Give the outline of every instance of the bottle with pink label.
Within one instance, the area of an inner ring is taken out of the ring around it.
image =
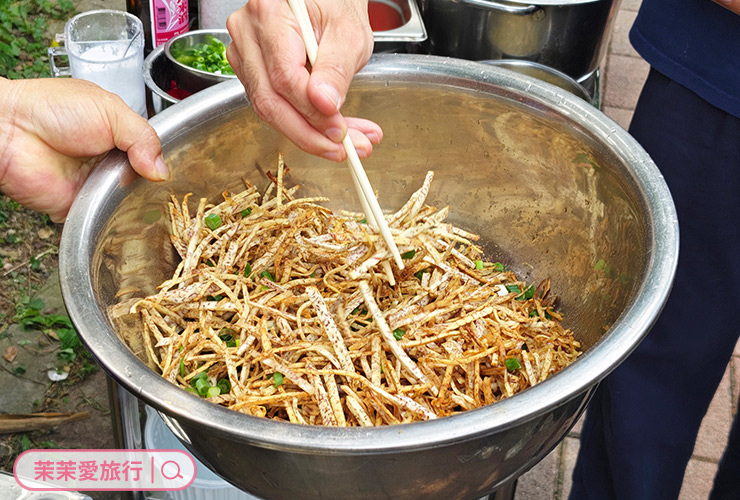
[[[145,40],[145,52],[147,53],[178,35],[188,31],[189,25],[188,0],[126,0],[127,10],[141,19],[144,26]]]

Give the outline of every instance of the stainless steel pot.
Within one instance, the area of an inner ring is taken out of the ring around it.
[[[607,48],[613,22],[620,0],[540,0],[532,2],[521,0],[420,0],[423,19],[428,33],[430,53],[474,60],[499,59],[522,59],[537,62],[557,69],[576,79],[588,76],[599,67]]]
[[[557,86],[589,102],[592,102],[592,98],[583,86],[574,79],[567,75],[553,68],[538,63],[522,60],[501,59],[495,60],[479,61],[485,64],[489,64],[521,73],[538,79]]]
[[[151,120],[162,140],[173,178],[165,183],[149,183],[135,176],[122,152],[113,152],[94,170],[71,209],[63,233],[60,251],[61,284],[68,311],[90,351],[119,384],[157,410],[196,457],[236,485],[263,498],[379,499],[467,499],[481,497],[529,469],[558,443],[580,415],[597,383],[630,353],[655,321],[668,294],[677,262],[678,240],[676,215],[668,189],[650,158],[626,132],[591,105],[561,89],[526,76],[479,63],[429,56],[377,55],[355,79],[343,112],[376,120],[385,130],[385,139],[365,165],[386,211],[398,208],[421,183],[427,168],[437,172],[428,201],[437,206],[451,205],[451,221],[481,234],[487,252],[533,282],[549,276],[566,318],[587,351],[574,364],[539,385],[490,406],[434,421],[381,428],[328,428],[301,426],[248,416],[208,403],[174,386],[149,369],[129,348],[137,349],[136,341],[123,342],[116,334],[109,311],[122,287],[146,295],[173,272],[176,262],[168,237],[165,204],[170,196],[191,192],[217,200],[223,190],[239,190],[243,177],[265,186],[264,171],[274,169],[278,150],[291,168],[289,182],[301,183],[303,195],[327,195],[332,208],[359,209],[347,167],[304,154],[256,117],[237,81],[219,84],[167,109]]]

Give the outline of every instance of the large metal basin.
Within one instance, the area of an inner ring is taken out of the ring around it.
[[[675,209],[665,183],[649,157],[627,133],[591,105],[561,89],[517,73],[477,63],[429,56],[377,55],[354,81],[345,109],[347,114],[374,119],[384,127],[385,139],[365,165],[385,210],[396,210],[421,183],[427,168],[437,172],[428,201],[438,206],[451,204],[451,221],[480,234],[488,252],[534,282],[549,276],[570,325],[587,350],[575,363],[547,381],[494,405],[436,421],[374,429],[307,427],[254,418],[213,405],[171,385],[141,362],[117,336],[106,313],[120,288],[135,287],[148,294],[173,271],[176,259],[168,241],[164,206],[171,192],[178,196],[191,191],[217,199],[224,189],[239,190],[243,177],[265,186],[264,170],[274,169],[278,150],[291,168],[288,181],[302,183],[304,195],[329,195],[332,207],[359,210],[347,167],[305,155],[257,118],[236,81],[220,84],[165,110],[150,121],[159,132],[174,177],[165,184],[149,183],[134,176],[121,152],[112,153],[94,170],[72,208],[62,235],[60,262],[62,288],[69,312],[87,346],[105,369],[125,388],[159,411],[197,457],[237,486],[264,498],[380,499],[468,499],[482,496],[529,469],[558,443],[582,412],[595,385],[633,350],[657,317],[668,294],[677,260],[678,239]]]

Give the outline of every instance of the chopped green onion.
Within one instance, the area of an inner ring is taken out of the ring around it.
[[[527,288],[523,293],[518,285],[505,285],[508,292],[513,293],[520,294],[515,300],[524,301],[530,299],[534,296],[534,288],[531,286]]]
[[[393,335],[396,340],[401,340],[401,339],[405,333],[405,330],[401,329],[402,328],[398,328],[393,331]]]
[[[416,251],[414,250],[410,250],[401,254],[401,256],[402,259],[407,260],[412,259],[415,255]]]
[[[252,272],[252,268],[249,262],[247,262],[245,268],[244,273],[244,277],[249,278]]]
[[[191,386],[195,388],[198,381],[201,380],[205,381],[207,385],[207,372],[203,371],[191,378],[190,382]]]
[[[510,371],[514,371],[522,368],[519,362],[516,358],[507,358],[505,361],[506,368]]]
[[[184,357],[181,357],[180,359],[179,368],[179,372],[181,377],[183,377],[185,376],[185,372]]]
[[[186,387],[185,390],[190,393],[195,394],[193,395],[199,396],[199,395],[198,391],[191,387]]]
[[[219,295],[212,296],[210,295],[206,297],[206,300],[209,301],[219,301],[223,299],[224,297],[224,296],[219,294]]]
[[[195,384],[194,388],[198,391],[199,395],[204,396],[206,395],[210,386],[207,380],[202,379],[198,379]]]
[[[216,74],[234,74],[233,68],[230,65],[225,53],[225,44],[219,39],[214,37],[210,37],[207,43],[200,43],[191,47],[183,48],[172,46],[172,56],[180,63],[194,68],[200,70]]]
[[[219,387],[215,386],[212,386],[207,389],[207,397],[210,398],[218,396],[222,393]]]
[[[275,387],[282,385],[283,381],[283,377],[282,373],[278,372],[275,372],[272,376]]]
[[[243,218],[248,216],[252,213],[252,209],[249,207],[241,211],[241,215]]]
[[[503,271],[505,270],[505,266],[501,263],[499,262],[495,262],[497,263],[493,263],[493,268],[498,271]]]
[[[225,394],[229,393],[231,389],[231,385],[229,380],[227,379],[222,379],[217,382],[216,388],[217,386],[220,390],[220,394]]]
[[[237,341],[234,339],[235,331],[229,328],[223,328],[219,334],[219,338],[225,343],[227,347],[236,347]]]
[[[535,309],[529,313],[529,317],[539,317],[539,312]],[[549,313],[547,309],[545,311],[545,318],[548,319],[553,319],[553,318]]]
[[[478,270],[482,270],[483,268],[483,261],[481,260],[476,260],[475,263],[475,268]]]
[[[359,222],[363,224],[367,224],[367,220],[368,219],[364,218],[359,221]]]
[[[275,280],[275,279],[271,273],[267,270],[266,270],[261,273],[261,276],[266,278],[269,280],[274,282]]]
[[[204,222],[206,226],[212,230],[216,230],[217,228],[221,226],[222,222],[220,215],[215,213],[211,213],[204,218]]]
[[[215,267],[215,263],[211,260],[210,259],[206,261],[206,265],[209,267]]]
[[[602,259],[601,259],[597,261],[598,262],[594,265],[594,269],[597,270],[599,270],[604,269],[605,265],[605,261]]]
[[[425,268],[415,273],[414,274],[415,277],[421,281],[424,273],[430,272],[429,268]]]
[[[143,214],[142,218],[144,223],[148,224],[152,224],[160,219],[162,214],[159,209],[154,209],[148,211]]]

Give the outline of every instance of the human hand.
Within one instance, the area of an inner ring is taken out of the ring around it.
[[[161,154],[161,143],[156,133],[146,120],[128,107],[121,98],[87,81],[75,79],[8,80],[0,78],[0,191],[29,208],[46,213],[56,222],[63,221],[77,193],[100,156],[116,147],[127,152],[132,168],[146,178],[155,182],[168,178],[168,171]]]
[[[305,151],[335,161],[342,161],[347,157],[340,142],[348,132],[360,157],[370,156],[373,144],[378,144],[382,138],[382,130],[378,125],[368,120],[357,118],[343,118],[340,111],[352,78],[365,64],[372,53],[373,37],[368,18],[367,0],[305,0],[318,42],[317,62],[309,71],[306,51],[297,21],[287,1],[261,0],[250,0],[247,4],[229,17],[227,27],[233,41],[227,49],[227,57],[245,89],[257,114]]]
[[[722,6],[739,15],[740,15],[740,0],[712,0],[716,3]]]

